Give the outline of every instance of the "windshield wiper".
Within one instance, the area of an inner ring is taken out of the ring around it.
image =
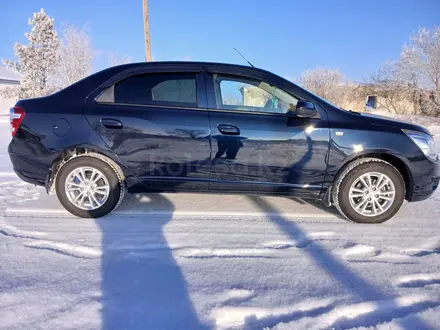
[[[361,115],[361,113],[354,111],[351,109],[345,109],[341,107],[338,108],[344,111],[350,112],[356,114]]]

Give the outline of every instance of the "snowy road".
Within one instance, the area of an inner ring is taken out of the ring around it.
[[[379,329],[440,329],[440,192],[425,202],[405,204],[396,217],[385,224],[376,226],[356,225],[341,219],[334,210],[293,198],[216,195],[166,194],[129,196],[116,213],[106,218],[95,220],[77,219],[64,212],[55,197],[46,196],[43,190],[23,183],[12,174],[6,150],[9,133],[6,125],[0,123],[0,329],[77,329],[214,329],[237,328],[314,329],[375,327]]]

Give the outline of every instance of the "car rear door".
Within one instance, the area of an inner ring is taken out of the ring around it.
[[[148,189],[208,189],[210,162],[210,134],[209,119],[206,104],[206,93],[202,66],[158,66],[149,65],[144,69],[129,70],[118,75],[109,81],[96,98],[86,102],[85,114],[92,126],[113,151]]]
[[[242,68],[208,67],[206,77],[208,101],[210,116],[212,146],[211,189],[216,190],[248,192],[290,193],[307,196],[316,196],[320,193],[326,170],[326,160],[329,144],[329,129],[325,111],[321,107],[317,118],[302,118],[286,115],[287,110],[295,106],[299,99],[306,99],[306,95],[291,90],[294,86],[282,79],[259,70]]]

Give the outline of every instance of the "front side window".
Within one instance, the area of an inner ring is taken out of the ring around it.
[[[197,107],[196,79],[196,75],[189,73],[160,73],[158,74],[144,74],[132,76],[117,83],[110,89],[111,93],[106,91],[98,99],[98,103],[102,99],[106,102],[111,102],[123,104],[144,105],[172,106]]]
[[[214,80],[217,109],[261,112],[283,114],[289,111],[295,111],[296,105],[299,99],[280,89],[265,82],[252,79],[215,75]]]

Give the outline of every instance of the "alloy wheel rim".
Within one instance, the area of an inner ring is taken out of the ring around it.
[[[389,210],[394,201],[396,192],[393,181],[385,174],[377,172],[367,172],[369,173],[363,174],[356,179],[351,186],[349,192],[349,199],[351,207],[358,213],[364,216],[374,217],[382,214]]]
[[[110,186],[107,178],[102,172],[92,167],[79,167],[70,172],[65,182],[65,192],[70,202],[77,207],[84,210],[95,210],[102,206],[108,199],[110,191]]]

